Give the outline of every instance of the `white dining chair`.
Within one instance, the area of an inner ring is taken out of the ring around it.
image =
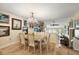
[[[49,46],[51,52],[53,49],[53,54],[56,54],[56,48],[57,40],[56,42],[57,38],[57,37],[55,33],[51,33],[50,36],[49,40],[50,44],[50,48]]]
[[[41,42],[42,47],[43,45],[42,49],[45,48],[46,48],[46,55],[48,53],[48,49],[49,39],[49,34],[45,32],[41,32],[41,40],[42,38],[43,42]]]
[[[41,41],[41,33],[39,32],[34,32],[34,40],[38,42],[34,42],[38,44],[35,44],[40,48],[39,51],[40,49],[40,54],[42,54],[42,50]]]
[[[34,34],[32,33],[33,34],[28,34],[28,51],[30,51],[31,46],[33,49],[34,54],[35,52],[35,47],[34,38]]]
[[[19,33],[20,43],[20,47],[22,47],[23,45],[24,49],[26,49],[26,45],[25,36],[24,38],[25,34],[23,33]]]

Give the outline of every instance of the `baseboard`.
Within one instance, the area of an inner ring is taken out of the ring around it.
[[[12,42],[8,44],[0,46],[0,49],[5,48],[11,45],[18,43],[18,41],[16,42]]]

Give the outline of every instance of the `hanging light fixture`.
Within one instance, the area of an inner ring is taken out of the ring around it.
[[[35,21],[34,14],[35,13],[31,12],[31,15],[28,19],[28,25],[30,25],[27,27],[31,27],[30,26],[33,27],[34,27]]]

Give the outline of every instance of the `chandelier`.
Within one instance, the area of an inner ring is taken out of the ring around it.
[[[32,12],[31,11],[31,16],[29,17],[27,23],[28,21],[28,27],[34,27],[34,25],[36,21],[34,17],[34,13]]]

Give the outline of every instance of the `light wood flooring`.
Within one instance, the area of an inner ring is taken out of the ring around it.
[[[19,44],[14,44],[16,45],[12,45],[6,48],[1,49],[0,52],[1,55],[36,55],[40,55],[39,51],[39,49],[37,49],[35,54],[34,54],[32,48],[30,52],[28,52],[27,48],[25,51],[22,46],[22,48],[19,48]],[[78,55],[79,53],[79,51],[77,51],[67,48],[63,46],[64,47],[58,48],[56,48],[56,54],[54,54],[53,48],[51,51],[50,48],[47,54],[46,54],[46,50],[44,49],[43,48],[43,53],[41,55]]]

